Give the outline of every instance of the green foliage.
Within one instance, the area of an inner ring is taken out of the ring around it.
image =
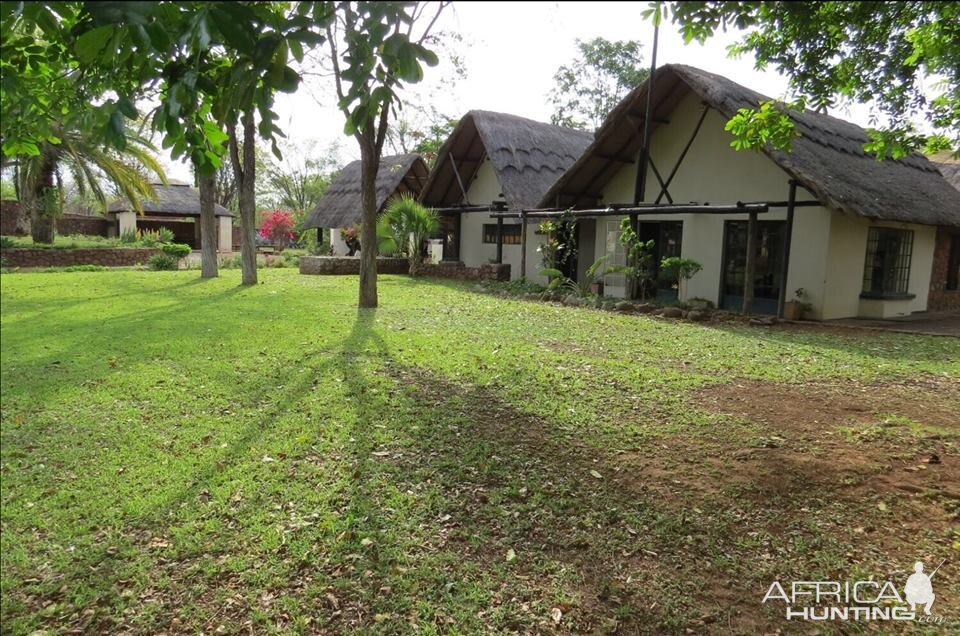
[[[747,31],[744,38],[729,48],[731,55],[754,54],[757,68],[772,66],[790,79],[791,90],[818,109],[849,103],[871,103],[886,120],[886,126],[871,132],[871,139],[864,148],[881,159],[900,157],[915,150],[934,152],[951,147],[960,153],[960,45],[960,4],[953,2],[820,2],[793,3],[777,2],[743,3],[712,1],[694,2],[653,3],[658,15],[662,10],[679,26],[685,40],[704,42],[719,30],[735,28]],[[743,138],[740,147],[755,147],[769,141],[756,132]],[[783,119],[772,117],[754,122],[759,126],[768,123],[781,128],[787,124]],[[921,118],[931,133],[918,133],[910,120]],[[769,139],[785,139],[783,129],[768,132]],[[932,84],[924,80],[930,76],[938,79]]]
[[[138,242],[140,238],[138,231],[134,229],[127,229],[120,233],[119,240],[122,244],[133,244]]]
[[[537,251],[541,253],[542,264],[545,269],[563,269],[576,258],[577,251],[576,246],[576,219],[569,209],[555,219],[549,219],[539,224],[539,231],[545,236]]]
[[[407,257],[410,263],[410,274],[415,275],[423,260],[423,253],[426,240],[436,235],[439,229],[439,217],[435,210],[424,207],[412,197],[406,194],[391,201],[377,222],[378,250],[384,254],[393,254]]]
[[[725,124],[725,130],[733,134],[734,139],[730,144],[736,151],[754,148],[768,148],[789,152],[792,146],[792,141],[801,135],[795,130],[794,123],[789,114],[790,109],[803,109],[802,103],[791,105],[770,101],[759,102],[759,107],[755,109],[742,108]]]
[[[165,243],[161,244],[162,252],[179,260],[189,255],[191,251],[191,247],[187,244],[175,243]]]
[[[15,240],[10,237],[6,236],[0,236],[0,247],[4,248],[8,248],[15,247],[17,244]]]
[[[599,127],[609,113],[627,93],[643,83],[649,75],[649,70],[642,66],[641,43],[637,41],[609,41],[599,36],[589,41],[575,40],[580,56],[569,64],[560,66],[554,76],[554,87],[549,95],[554,111],[550,119],[553,124],[586,130],[593,130]]]
[[[619,242],[624,246],[626,265],[611,268],[611,271],[623,273],[631,284],[637,287],[641,298],[645,299],[651,291],[649,282],[654,272],[653,261],[653,252],[655,245],[654,240],[642,241],[633,226],[629,218],[624,218],[621,222],[620,229]]]
[[[318,151],[314,142],[288,143],[282,146],[283,160],[279,160],[257,149],[256,160],[256,194],[258,207],[291,210],[297,219],[297,231],[302,231],[302,224],[324,196],[331,181],[341,169],[338,160],[339,143],[335,142],[325,149]]]
[[[157,271],[170,271],[178,269],[178,265],[179,259],[166,253],[151,255],[147,260],[147,264],[149,269]]]
[[[661,274],[672,279],[677,284],[678,294],[681,289],[682,282],[690,279],[702,269],[702,264],[694,260],[676,256],[663,258],[660,264]]]
[[[161,226],[157,231],[157,237],[161,243],[171,243],[175,240],[175,236],[174,232],[165,226]]]

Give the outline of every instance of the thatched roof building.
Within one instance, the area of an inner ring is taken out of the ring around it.
[[[168,184],[152,183],[156,196],[151,199],[145,199],[141,201],[144,215],[157,216],[200,217],[200,197],[198,189],[185,184]],[[120,199],[108,205],[107,212],[112,213],[137,211],[128,199]],[[231,212],[221,205],[215,203],[215,216],[232,216]]]
[[[862,149],[868,135],[858,125],[827,115],[807,110],[801,113],[791,112],[799,136],[793,143],[792,151],[762,150],[770,159],[823,203],[833,208],[870,218],[935,225],[960,225],[960,195],[943,177],[936,166],[921,155],[914,154],[901,159],[880,162]],[[604,187],[627,159],[636,156],[641,144],[641,132],[649,81],[633,91],[611,112],[587,150],[572,166],[537,202],[538,206],[592,205],[601,197]],[[654,84],[652,122],[666,120],[677,103],[692,91],[707,105],[729,119],[739,108],[754,107],[767,97],[728,79],[690,66],[671,64],[658,68]]]
[[[350,227],[360,222],[362,214],[361,189],[361,161],[357,160],[346,165],[332,182],[324,196],[304,224],[304,228],[343,228]],[[422,158],[416,154],[399,155],[382,157],[376,180],[377,207],[379,213],[393,196],[409,193],[414,197],[418,196],[427,177],[428,170]]]
[[[426,205],[437,207],[462,203],[491,203],[464,201],[460,181],[467,189],[485,158],[489,156],[497,175],[504,199],[510,208],[532,207],[538,202],[549,187],[583,152],[594,138],[590,133],[547,124],[512,115],[474,109],[464,116],[439,151],[437,161],[420,198]]]

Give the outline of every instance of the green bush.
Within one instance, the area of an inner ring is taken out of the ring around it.
[[[165,253],[162,253],[151,256],[147,261],[147,265],[151,270],[164,271],[174,270],[178,269],[178,259]]]
[[[161,249],[164,253],[177,259],[181,259],[187,256],[191,251],[190,245],[179,243],[165,243],[161,245]]]
[[[137,243],[138,239],[137,231],[132,229],[128,229],[123,231],[120,235],[120,242],[124,244],[132,244]]]
[[[175,235],[173,231],[168,228],[161,226],[157,231],[157,235],[160,242],[165,243],[172,243],[175,239]]]
[[[7,236],[2,236],[0,239],[0,247],[4,248],[8,248],[16,246],[16,242],[11,238]]]

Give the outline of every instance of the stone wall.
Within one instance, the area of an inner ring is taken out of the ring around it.
[[[437,264],[426,264],[422,266],[419,275],[427,277],[477,281],[482,280],[510,281],[510,264],[506,263],[498,264],[493,263],[485,264],[475,267],[467,267],[461,262],[442,262]]]
[[[98,216],[77,214],[65,214],[56,221],[58,235],[73,235],[108,236],[108,229],[111,225],[111,221],[102,216]]]
[[[76,265],[98,265],[110,267],[129,266],[146,263],[149,257],[162,252],[158,248],[98,248],[64,249],[20,248],[3,248],[0,252],[5,267],[39,268],[52,267],[62,267]]]
[[[951,228],[940,226],[937,230],[935,244],[929,296],[927,309],[931,311],[960,310],[960,290],[947,290],[946,287],[951,248],[951,242],[954,236],[960,234],[960,228]]]
[[[77,234],[103,236],[108,236],[108,229],[113,223],[104,216],[67,213],[58,218],[56,223],[58,235],[73,235]],[[0,204],[0,234],[8,236],[16,234],[16,220],[21,206],[17,200],[2,200]]]
[[[489,280],[508,281],[510,277],[510,264],[486,264],[476,267],[467,267],[461,262],[443,262],[438,264],[425,264],[421,266],[420,276],[461,280]],[[318,256],[301,256],[299,260],[300,274],[341,275],[359,274],[360,258]],[[378,258],[378,274],[406,274],[409,270],[408,259],[396,258]]]
[[[299,270],[301,274],[328,275],[358,275],[360,268],[360,258],[319,256],[300,256],[299,261]],[[381,274],[402,274],[407,273],[409,267],[407,259],[401,258],[377,258],[377,271]]]

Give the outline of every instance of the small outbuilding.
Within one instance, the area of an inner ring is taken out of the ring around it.
[[[153,183],[155,197],[140,201],[143,213],[139,214],[129,200],[121,199],[108,205],[106,217],[111,224],[108,228],[108,234],[118,236],[128,231],[154,231],[163,226],[174,232],[177,242],[184,243],[196,249],[200,248],[200,197],[198,189],[186,184],[167,184]],[[215,212],[218,228],[218,252],[229,252],[233,250],[232,231],[232,213],[221,205],[215,203]]]
[[[491,215],[499,211],[516,211],[535,206],[551,186],[583,153],[593,140],[592,133],[548,124],[509,114],[474,109],[465,114],[439,151],[437,160],[421,196],[422,203],[440,210],[444,260],[461,261],[470,268],[494,262],[511,264],[511,279],[525,277],[543,281],[536,273],[542,269],[538,249],[544,237],[535,234],[538,225],[511,220],[504,222]]]
[[[325,228],[329,228],[333,256],[355,255],[358,243],[349,245],[340,233],[359,224],[362,217],[361,184],[361,161],[357,160],[346,165],[331,183],[326,193],[304,224],[304,229],[315,229],[320,233]],[[376,180],[376,198],[378,215],[394,197],[408,194],[415,198],[419,196],[429,171],[423,159],[416,153],[382,157]]]

